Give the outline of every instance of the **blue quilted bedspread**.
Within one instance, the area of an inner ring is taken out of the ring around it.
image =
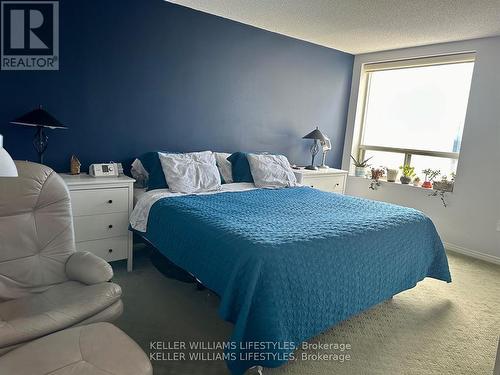
[[[295,188],[270,190],[262,189],[243,192],[230,192],[212,195],[187,196],[161,199],[153,205],[150,212],[147,232],[143,235],[169,259],[194,275],[221,297],[220,314],[222,318],[235,324],[226,360],[228,366],[233,374],[241,374],[254,365],[276,367],[286,362],[300,343],[313,337],[339,322],[414,286],[426,276],[451,282],[447,260],[442,243],[431,220],[419,211],[390,204],[299,187]]]

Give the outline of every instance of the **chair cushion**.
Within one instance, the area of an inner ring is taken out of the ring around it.
[[[75,252],[75,247],[71,211],[70,197],[66,185],[59,175],[49,168],[39,164],[19,161],[15,163],[19,173],[19,178],[0,178],[0,300],[21,298],[67,280],[65,266],[68,257]]]
[[[7,354],[0,358],[0,374],[33,375],[51,374],[60,375],[152,375],[151,364],[145,354],[132,339],[116,327],[108,323],[97,323],[73,328],[58,332],[29,343]]]
[[[113,283],[103,283],[91,285],[87,285],[74,281],[68,281],[51,287],[46,291],[26,297],[0,303],[0,348],[31,340],[74,325],[100,312],[121,298],[121,288]]]
[[[96,284],[109,281],[113,278],[113,270],[110,264],[103,259],[90,252],[80,251],[71,255],[66,264],[66,271],[67,277],[71,280],[78,281],[88,285]]]

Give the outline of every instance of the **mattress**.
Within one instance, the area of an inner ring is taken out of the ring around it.
[[[252,366],[276,367],[293,359],[293,352],[300,344],[342,321],[385,300],[402,291],[413,287],[426,276],[448,282],[452,281],[442,243],[431,220],[419,211],[390,204],[325,192],[305,187],[284,189],[256,189],[207,195],[169,196],[157,198],[148,210],[146,228],[141,234],[169,259],[192,274],[221,296],[219,313],[222,318],[235,324],[234,329],[225,353],[227,365],[233,374],[242,374]]]

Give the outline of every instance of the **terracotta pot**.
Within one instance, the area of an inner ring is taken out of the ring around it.
[[[432,187],[432,183],[429,181],[424,181],[424,183],[422,185],[423,188],[426,188],[431,189]]]

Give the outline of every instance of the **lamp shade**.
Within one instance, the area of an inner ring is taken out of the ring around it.
[[[304,136],[303,139],[311,139],[325,141],[327,138],[319,129],[317,126],[316,129]]]
[[[0,135],[0,177],[17,177],[18,175],[17,169],[14,162],[8,153],[3,147],[3,137],[4,136]]]
[[[27,126],[40,127],[44,127],[54,129],[67,129],[67,127],[63,125],[56,119],[50,114],[46,111],[40,106],[40,107],[25,114],[10,122],[13,124]]]

